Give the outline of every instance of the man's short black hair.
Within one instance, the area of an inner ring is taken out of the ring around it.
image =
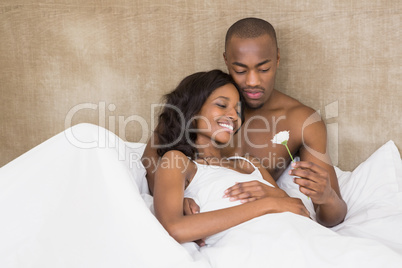
[[[270,23],[262,19],[250,17],[246,18],[240,20],[236,22],[228,29],[225,40],[225,50],[226,50],[228,42],[233,36],[246,39],[249,38],[255,38],[265,34],[269,35],[275,43],[277,49],[277,42],[275,29],[273,27]]]

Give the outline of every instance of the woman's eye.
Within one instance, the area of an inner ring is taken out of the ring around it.
[[[226,108],[226,105],[222,104],[215,104],[219,107],[222,108]]]

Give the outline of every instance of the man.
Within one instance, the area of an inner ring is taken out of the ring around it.
[[[315,206],[317,222],[328,227],[335,226],[344,220],[347,209],[346,204],[341,197],[336,175],[330,160],[327,145],[327,137],[325,125],[315,111],[292,98],[274,89],[276,71],[279,65],[280,57],[275,31],[271,24],[261,19],[253,18],[245,18],[234,23],[226,33],[224,59],[229,72],[240,89],[246,102],[245,117],[245,122],[241,130],[234,136],[233,143],[225,149],[225,154],[229,156],[237,154],[242,155],[248,154],[258,158],[276,181],[290,162],[290,157],[285,146],[273,144],[271,140],[275,134],[281,131],[290,131],[290,137],[288,143],[289,150],[293,155],[298,154],[302,160],[292,164],[293,168],[290,174],[296,177],[293,181],[299,185],[300,191],[311,199]],[[276,190],[261,183],[254,181],[237,184],[227,190],[224,194],[233,201],[240,199],[244,202],[250,202],[265,196],[275,196]],[[147,177],[151,191],[153,188],[153,174],[154,166],[148,161],[143,165],[147,167]],[[158,159],[155,149],[150,148],[149,143],[142,159]]]
[[[272,144],[271,140],[275,134],[281,131],[290,131],[288,146],[291,154],[299,154],[301,161],[294,163],[291,175],[299,177],[294,180],[300,187],[300,191],[310,197],[315,206],[317,221],[325,226],[333,226],[342,222],[346,214],[346,205],[341,197],[336,175],[330,160],[327,145],[327,137],[325,124],[314,110],[302,104],[296,100],[274,89],[276,71],[280,61],[280,55],[274,28],[266,21],[255,18],[246,18],[237,22],[230,27],[226,36],[224,58],[229,72],[241,90],[246,101],[245,122],[243,127],[234,139],[234,145],[226,149],[226,155],[240,154],[239,155],[249,154],[259,158],[262,164],[277,181],[290,161],[290,157],[285,146]],[[250,182],[236,185],[230,189],[228,195],[237,198],[254,200],[264,194],[261,190],[262,185]]]

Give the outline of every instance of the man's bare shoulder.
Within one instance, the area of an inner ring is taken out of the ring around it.
[[[275,91],[275,104],[276,108],[281,109],[283,109],[283,114],[285,114],[288,119],[292,121],[296,121],[300,123],[304,122],[306,120],[314,114],[317,112],[312,108],[304,104],[290,96],[278,91]]]

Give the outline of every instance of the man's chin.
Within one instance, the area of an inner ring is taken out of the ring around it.
[[[254,103],[250,103],[246,102],[246,108],[253,110],[256,110],[262,108],[264,104],[263,102]]]

